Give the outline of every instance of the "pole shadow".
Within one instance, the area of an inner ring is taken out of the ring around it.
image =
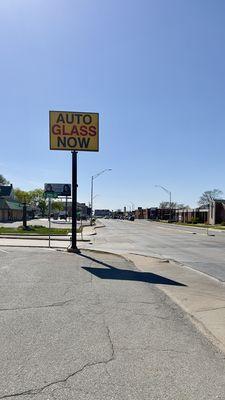
[[[87,255],[81,254],[81,256],[107,268],[85,267],[84,265],[83,269],[101,279],[116,280],[130,281],[143,282],[153,284],[170,285],[177,286],[186,287],[186,285],[180,282],[172,280],[163,276],[159,275],[149,272],[143,272],[134,270],[130,270],[117,268],[109,264],[105,263]]]

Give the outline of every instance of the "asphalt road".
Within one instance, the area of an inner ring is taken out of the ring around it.
[[[181,285],[183,282],[169,281],[157,275],[137,271],[132,264],[117,256],[87,252],[81,256],[56,250],[11,248],[0,248],[0,399],[35,400],[202,400],[224,399],[225,387],[225,365],[224,356],[199,333],[178,307],[169,300],[156,285],[160,283],[166,285]]]
[[[130,252],[154,256],[158,256],[178,261],[195,269],[208,274],[222,281],[225,281],[225,231],[221,232],[213,230],[209,230],[209,236],[205,228],[200,229],[196,228],[184,227],[142,220],[129,221],[117,220],[102,220],[105,226],[104,228],[98,229],[97,234],[92,240],[93,248],[101,250],[112,250],[118,253],[123,253]]]

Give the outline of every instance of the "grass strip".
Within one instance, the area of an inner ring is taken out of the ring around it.
[[[0,227],[0,235],[6,234],[29,235],[44,235],[48,236],[49,234],[54,235],[68,235],[68,233],[71,233],[71,229],[63,228],[51,228],[50,231],[48,227],[40,226],[36,225],[38,226],[28,226],[28,229],[26,230],[21,227],[14,228],[12,227]],[[84,227],[80,227],[77,229],[77,233],[81,233],[83,228]]]
[[[225,226],[223,225],[212,225],[204,224],[196,223],[198,224],[194,223],[196,224],[190,223],[175,223],[175,225],[182,226],[196,227],[199,228],[197,227],[203,228],[207,228],[214,229],[225,230]]]

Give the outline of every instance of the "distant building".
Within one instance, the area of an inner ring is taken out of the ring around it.
[[[135,218],[138,219],[143,219],[144,217],[143,208],[142,207],[138,207],[136,211],[135,209]]]
[[[132,215],[133,213],[135,217],[137,219],[150,219],[150,212],[151,208],[146,208],[138,207],[138,209],[134,211],[134,214],[132,211]]]
[[[209,203],[209,212],[208,221],[210,225],[219,224],[222,222],[225,222],[225,200],[223,199],[215,199]]]
[[[81,217],[85,218],[89,218],[91,214],[91,208],[89,207],[84,203],[77,203],[77,209],[80,214]]]
[[[10,185],[0,185],[0,196],[1,200],[3,198],[6,200],[15,200],[15,197],[13,189],[13,185],[12,184]]]
[[[108,218],[111,214],[111,211],[107,209],[95,209],[94,216],[97,217],[101,217],[103,218],[108,216]]]
[[[202,206],[201,207],[192,209],[190,208],[175,209],[175,220],[176,222],[189,223],[194,223],[192,222],[199,223],[208,223],[208,214],[209,212],[208,207]]]
[[[22,220],[23,214],[23,205],[16,201],[12,185],[7,186],[1,185],[0,186],[0,221],[3,222],[15,221]]]

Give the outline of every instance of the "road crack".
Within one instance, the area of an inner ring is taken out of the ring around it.
[[[76,298],[74,297],[72,298],[64,301],[60,301],[55,303],[43,305],[37,306],[24,307],[6,308],[0,308],[0,312],[9,311],[25,310],[34,309],[46,308],[57,307],[61,307],[65,305],[69,304],[75,300]]]
[[[106,365],[111,362],[115,359],[115,352],[114,347],[111,336],[110,330],[108,326],[104,326],[106,327],[106,336],[107,336],[110,347],[110,355],[108,359],[97,361],[89,362],[85,364],[79,369],[69,374],[65,377],[49,383],[39,388],[35,389],[30,389],[28,390],[15,393],[7,394],[3,396],[0,396],[0,400],[9,398],[32,395],[31,396],[39,394],[43,392],[44,390],[49,388],[54,385],[61,384],[59,383],[65,384],[71,378],[72,378],[78,374],[86,370],[84,369],[90,368],[94,366],[101,365]]]
[[[66,377],[58,379],[38,388],[30,389],[23,391],[15,393],[7,394],[0,396],[0,400],[14,398],[22,396],[33,396],[37,395],[41,393],[45,390],[55,385],[62,384],[66,384],[70,379],[74,377],[78,374],[81,373],[87,369],[100,365],[106,365],[111,362],[115,359],[115,352],[114,345],[112,339],[110,330],[103,317],[104,326],[108,344],[109,344],[109,354],[108,358],[98,361],[89,362],[85,364],[80,368],[73,372],[67,375]],[[34,309],[56,307],[61,307],[74,301],[76,299],[71,297],[71,299],[50,304],[34,307],[26,307],[8,308],[2,309],[0,307],[0,311],[10,311],[19,310]],[[97,305],[101,304],[99,294],[94,291],[96,296]],[[91,287],[93,287],[93,279],[91,279]]]

